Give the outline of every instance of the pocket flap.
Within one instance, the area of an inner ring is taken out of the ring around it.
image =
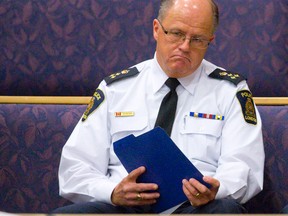
[[[147,117],[136,116],[126,117],[117,117],[113,116],[111,119],[111,133],[113,134],[124,131],[134,131],[143,130],[148,125],[148,121]]]
[[[183,134],[204,134],[213,136],[218,137],[222,134],[221,133],[223,125],[223,121],[222,121],[211,119],[196,118],[188,116],[185,120],[184,129],[180,132]]]

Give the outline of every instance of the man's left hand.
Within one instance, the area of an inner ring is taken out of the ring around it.
[[[185,179],[182,181],[183,185],[183,191],[187,197],[190,202],[192,206],[196,207],[207,204],[209,202],[213,200],[214,200],[220,186],[220,182],[218,180],[211,177],[206,176],[202,178],[204,179],[203,180],[208,183],[212,186],[210,189],[205,186],[195,179],[191,178],[189,181]]]

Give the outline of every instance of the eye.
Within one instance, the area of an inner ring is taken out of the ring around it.
[[[202,43],[205,41],[203,39],[199,38],[191,38],[191,41],[194,43]]]
[[[182,32],[178,31],[172,31],[169,33],[175,37],[180,38],[185,37],[185,36]]]

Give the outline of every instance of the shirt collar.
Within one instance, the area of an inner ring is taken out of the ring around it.
[[[201,63],[199,67],[191,74],[185,77],[181,78],[178,79],[181,84],[190,94],[194,95],[196,88],[200,78],[200,76],[202,72],[203,68],[203,64]]]
[[[158,62],[156,58],[156,53],[155,53],[153,61],[152,71],[153,75],[152,74],[153,78],[152,80],[153,84],[153,93],[155,93],[161,89],[161,88],[164,84],[168,78],[168,77],[164,71],[163,71]]]
[[[156,58],[156,53],[155,53],[153,61],[152,71],[153,75],[153,80],[152,78],[153,86],[153,93],[155,93],[161,89],[168,77],[164,71],[163,71],[158,62]],[[180,83],[187,91],[193,95],[195,91],[197,84],[200,78],[200,75],[203,69],[203,63],[201,63],[199,67],[196,70],[196,71],[191,74],[187,76],[182,78],[178,78],[178,79]]]

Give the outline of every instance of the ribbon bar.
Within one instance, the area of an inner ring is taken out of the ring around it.
[[[223,121],[224,120],[224,116],[220,115],[210,114],[202,113],[194,112],[190,112],[190,116],[192,117],[199,118],[203,118],[210,119],[219,120]]]

